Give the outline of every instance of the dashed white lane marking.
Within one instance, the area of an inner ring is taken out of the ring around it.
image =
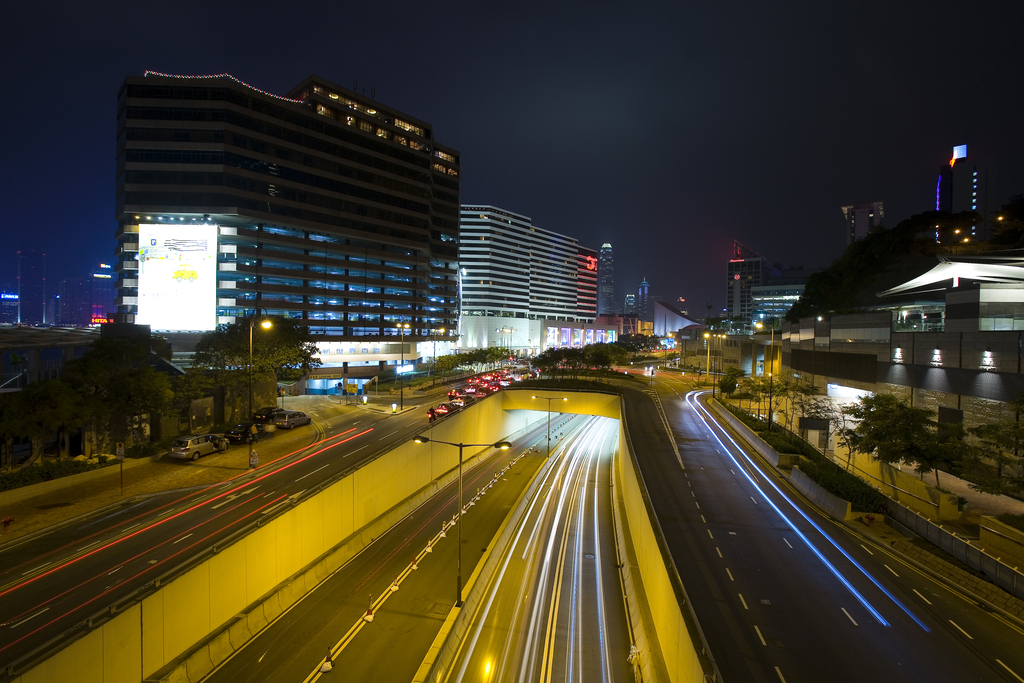
[[[697,509],[700,509],[699,502],[696,502],[695,500],[695,504],[697,507]]]
[[[915,589],[912,589],[915,594],[916,594],[924,601],[929,605],[933,605],[932,604],[928,599]]]
[[[731,573],[731,572],[727,567],[726,569],[727,574],[729,577],[730,581],[736,581]]]
[[[883,564],[887,570],[891,572],[894,576],[899,577],[899,574],[897,573],[890,567],[886,564]]]
[[[139,526],[141,526],[141,522],[140,522],[121,530],[124,531],[128,531],[135,528]]]
[[[758,504],[756,500],[756,498],[755,500],[752,496],[750,497],[751,499],[754,503],[754,504]]]
[[[103,540],[100,540],[93,543],[83,547],[79,548],[76,552],[80,552],[87,549],[99,544],[103,542]]]
[[[720,558],[724,557],[723,556],[721,551],[720,548],[716,547],[716,550]]]
[[[858,624],[848,612],[845,608],[840,608],[843,612],[849,619],[853,624],[854,626],[858,626]]]
[[[782,683],[787,683],[779,667],[775,666],[774,668],[781,682]]]
[[[712,539],[714,538],[711,531],[709,530],[707,530],[707,534],[708,533],[710,538]]]
[[[786,538],[783,538],[783,539],[787,546],[789,546],[790,549],[793,549],[793,547]]]
[[[875,555],[874,554],[872,551],[862,544],[860,544],[863,549],[871,555]]]
[[[691,496],[695,498],[695,494],[691,489]]]
[[[186,535],[173,542],[173,544],[175,544],[179,543],[192,536],[194,534],[190,533]]]
[[[738,594],[744,609],[747,610],[749,609],[742,594]]]
[[[701,515],[702,522],[706,524],[707,523],[705,518],[704,515]]]
[[[1022,683],[1024,683],[1024,678],[1022,678],[1018,675],[1011,669],[1007,665],[997,658],[995,661],[998,663],[1008,672],[1015,678]]]
[[[962,628],[953,621],[949,619],[949,623],[951,624],[965,636],[969,639],[973,640],[973,637],[969,634]]]
[[[319,468],[304,475],[295,480],[296,483],[301,480],[318,472],[330,466],[330,463],[328,463]]]
[[[754,625],[754,628],[760,641],[763,646],[767,645],[765,640],[758,627],[758,626]]]
[[[32,573],[52,563],[52,560],[51,562],[47,562],[40,565],[33,569],[31,569],[22,574],[21,576],[24,576]]]
[[[10,628],[15,628],[41,614],[49,610],[49,606],[25,618],[10,625]]]

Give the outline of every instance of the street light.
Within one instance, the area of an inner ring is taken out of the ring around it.
[[[436,368],[437,358],[436,347],[437,335],[438,331],[442,337],[445,333],[445,328],[441,328],[435,331],[433,342],[433,366],[431,369],[431,374],[433,377],[432,383],[432,387],[436,385]]]
[[[401,361],[397,374],[399,375],[398,379],[400,390],[400,409],[404,411],[404,383],[400,377],[402,369],[404,368],[404,335],[406,330],[410,328],[409,323],[403,323],[397,325],[401,335]]]
[[[551,432],[550,428],[551,410],[551,401],[556,400],[569,401],[567,397],[558,398],[560,397],[545,397],[531,396],[531,399],[539,399],[548,401],[547,428],[547,457],[550,457],[551,450],[550,445]]]
[[[769,393],[768,418],[768,431],[771,432],[773,419],[772,411],[773,389],[774,348],[774,318],[772,321],[770,347],[771,359],[768,363]],[[756,323],[757,328],[762,328],[764,324]]]
[[[425,436],[418,435],[412,440],[416,443],[422,444],[431,442],[459,447],[459,468],[458,491],[459,504],[457,513],[458,519],[458,535],[457,586],[456,607],[461,607],[463,603],[462,599],[461,550],[462,545],[461,522],[461,516],[463,512],[463,447],[491,447],[502,450],[507,450],[512,447],[509,441],[501,441],[493,443],[477,444],[468,444],[460,442],[450,442],[438,440],[433,440]]]
[[[265,308],[258,307],[253,310],[253,314],[249,318],[249,356],[248,379],[248,407],[250,430],[248,441],[249,461],[251,467],[252,460],[253,444],[255,434],[252,430],[256,427],[252,423],[252,396],[253,374],[253,330],[257,314],[262,311],[268,315],[270,314]],[[260,323],[264,329],[269,329],[273,326],[271,320],[264,318]]]
[[[708,379],[710,380],[710,349],[711,343],[710,339],[711,335],[708,333],[704,333],[704,337],[706,345],[707,351],[706,364],[705,369],[708,375]]]
[[[717,374],[721,369],[721,360],[723,345],[723,341],[726,336],[725,334],[716,334],[712,336],[718,340],[719,348],[719,352],[716,356],[715,366],[716,368],[716,372],[712,382],[712,396],[714,399],[716,391],[718,378]]]

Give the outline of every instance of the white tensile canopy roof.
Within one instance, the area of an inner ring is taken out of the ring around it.
[[[918,290],[939,289],[943,287],[945,282],[952,280],[954,287],[959,286],[959,279],[1002,284],[1015,284],[1024,283],[1024,258],[1010,260],[1005,258],[1003,263],[943,261],[927,272],[916,278],[890,289],[877,293],[880,297],[897,295]]]

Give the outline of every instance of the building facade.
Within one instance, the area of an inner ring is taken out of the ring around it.
[[[875,202],[845,206],[841,207],[844,216],[846,241],[847,246],[864,238],[873,229],[881,225],[884,218],[884,211],[883,202]]]
[[[650,294],[650,285],[644,278],[638,288],[635,303],[635,310],[641,322],[653,322],[653,300]]]
[[[752,319],[753,310],[752,293],[753,288],[766,285],[771,280],[779,277],[780,271],[766,259],[747,247],[738,242],[734,242],[733,255],[727,265],[727,280],[725,316],[735,319],[747,321]]]
[[[47,319],[46,312],[47,299],[46,284],[45,253],[33,250],[19,250],[17,254],[18,268],[17,282],[18,292],[18,323],[25,325],[40,325],[53,321]]]
[[[352,366],[382,366],[404,355],[407,362],[419,359],[421,346],[441,336],[449,342],[457,323],[458,215],[461,185],[459,152],[436,142],[431,125],[314,75],[307,78],[283,97],[264,92],[227,75],[192,77],[146,72],[145,76],[126,78],[118,93],[116,203],[120,249],[116,300],[119,321],[148,324],[157,332],[197,333],[259,313],[299,319],[323,340],[322,347],[341,376]],[[313,390],[335,385],[328,377],[307,384]],[[398,325],[410,325],[402,337]]]
[[[614,262],[613,249],[611,243],[604,243],[600,250],[598,272],[598,314],[604,316],[616,315],[622,312],[615,293],[614,274]]]

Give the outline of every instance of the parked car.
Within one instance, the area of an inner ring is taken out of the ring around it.
[[[225,452],[229,446],[228,439],[221,435],[215,434],[206,434],[188,437],[180,437],[173,442],[168,452],[169,457],[197,460],[202,456],[215,452]]]
[[[274,424],[278,427],[292,429],[298,426],[309,425],[311,422],[311,417],[304,412],[291,410],[285,411],[274,416]]]
[[[247,443],[253,427],[256,429],[255,436],[255,440],[260,440],[266,437],[269,433],[266,428],[268,426],[261,423],[252,422],[250,423],[241,423],[234,426],[225,433],[226,438],[232,443]]]
[[[252,414],[252,421],[259,423],[274,423],[277,416],[282,413],[288,412],[281,408],[273,407],[265,407]]]

